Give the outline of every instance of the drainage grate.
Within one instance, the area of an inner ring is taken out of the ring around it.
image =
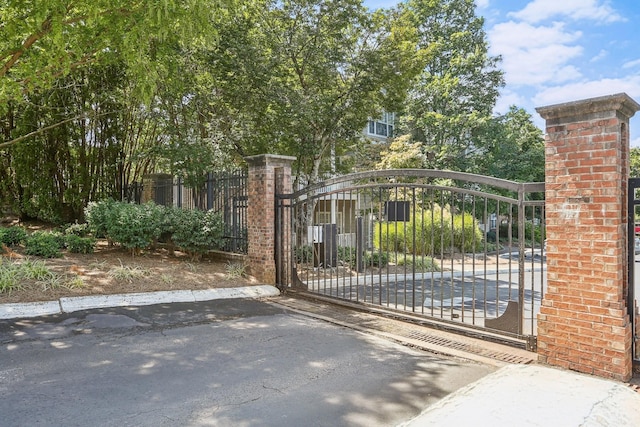
[[[528,364],[532,362],[532,358],[529,358],[507,353],[486,349],[482,347],[456,341],[450,339],[421,332],[413,331],[409,331],[405,336],[409,338],[444,347],[458,350],[490,358],[508,363],[517,364]]]
[[[459,341],[444,337],[439,334],[433,334],[410,327],[408,323],[406,327],[398,322],[370,313],[348,309],[340,305],[328,304],[324,302],[318,302],[303,298],[280,298],[271,301],[286,307],[303,311],[310,315],[320,315],[327,319],[332,319],[344,325],[352,325],[356,327],[374,330],[413,340],[420,341],[425,343],[476,355],[511,364],[528,364],[534,362],[535,352],[529,357],[511,353],[498,351],[472,344]]]

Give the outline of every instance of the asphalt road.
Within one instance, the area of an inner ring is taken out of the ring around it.
[[[0,426],[392,426],[409,419],[451,392],[492,372],[496,368],[452,359],[440,358],[366,334],[291,312],[268,303],[255,300],[218,300],[202,303],[183,303],[95,310],[29,319],[0,321]]]

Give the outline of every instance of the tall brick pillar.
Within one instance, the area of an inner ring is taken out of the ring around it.
[[[625,94],[609,96],[538,108],[538,112],[546,121],[546,193],[547,287],[538,319],[538,354],[541,362],[595,375],[625,381],[632,376],[631,327],[625,300],[627,281],[627,187],[629,172],[629,146],[628,129],[629,119],[640,109],[640,105]]]
[[[275,194],[292,193],[291,166],[295,157],[272,155],[258,155],[245,158],[249,166],[248,175],[248,209],[247,213],[248,233],[248,268],[250,273],[262,283],[267,284],[276,284],[276,257],[275,237],[276,233],[275,208]]]

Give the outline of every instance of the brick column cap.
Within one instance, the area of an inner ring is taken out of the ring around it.
[[[636,112],[640,110],[640,105],[628,95],[625,92],[616,94],[563,103],[535,108],[536,110],[545,120],[554,120],[560,122],[573,121],[575,117],[597,113],[608,112],[620,112],[628,118],[631,118]]]
[[[282,165],[289,165],[295,161],[296,157],[291,156],[268,154],[259,154],[261,155],[248,156],[244,158],[247,163],[252,166]]]

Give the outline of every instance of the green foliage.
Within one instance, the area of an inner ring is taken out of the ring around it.
[[[92,237],[81,237],[77,235],[72,234],[64,235],[65,246],[69,252],[74,253],[81,253],[86,254],[93,253],[95,246],[95,239]]]
[[[163,216],[163,208],[152,203],[138,205],[110,200],[106,200],[95,203],[90,203],[85,210],[85,214],[89,230],[98,238],[105,237],[131,250],[135,253],[150,246],[161,234],[161,223]]]
[[[439,271],[439,267],[432,257],[428,256],[417,256],[402,254],[397,261],[397,265],[402,266],[406,266],[411,269],[415,268],[416,272],[426,272]]]
[[[189,210],[183,210],[178,214],[173,217],[174,222],[173,227],[172,240],[178,247],[196,257],[200,256],[209,250],[214,249],[221,249],[224,245],[224,223],[221,214],[213,211]]]
[[[338,155],[359,141],[368,117],[379,116],[382,110],[397,111],[401,106],[412,78],[415,74],[415,32],[406,17],[397,11],[371,12],[363,7],[360,0],[297,0],[278,2],[266,2],[255,7],[251,16],[237,17],[220,24],[220,46],[213,54],[216,92],[220,94],[244,134],[239,142],[244,153],[274,152],[295,155],[298,160],[296,168],[302,176],[313,182],[334,166],[329,163],[331,151]]]
[[[632,147],[629,152],[630,162],[630,177],[640,177],[640,147]]]
[[[356,266],[357,257],[356,248],[352,247],[346,247],[338,246],[337,251],[337,259],[343,263],[351,268],[355,268]]]
[[[33,260],[26,257],[19,265],[19,275],[21,278],[40,281],[45,280],[49,278],[55,274],[46,266],[45,261],[39,260]]]
[[[86,223],[76,223],[68,226],[64,228],[64,234],[67,235],[73,235],[81,237],[86,237],[89,233],[90,232],[89,225]]]
[[[295,246],[295,255],[296,263],[300,264],[311,263],[313,260],[313,247],[309,245],[304,245],[300,246]]]
[[[115,203],[112,208],[113,209],[107,216],[107,223],[106,236],[136,254],[142,250],[148,248],[160,236],[161,232],[160,224],[163,214],[163,207],[151,202],[140,205],[125,203]]]
[[[22,287],[20,269],[19,265],[12,262],[8,262],[0,258],[0,294],[5,293],[10,294],[12,291],[21,289]]]
[[[27,232],[23,227],[17,226],[11,226],[13,227],[0,228],[0,243],[10,246],[16,245],[21,243],[25,240],[27,236]]]
[[[229,279],[237,279],[245,276],[247,265],[241,262],[234,262],[228,261],[225,266],[226,274]]]
[[[374,246],[384,251],[406,253],[414,253],[418,255],[432,255],[451,252],[452,247],[461,252],[473,252],[482,246],[482,233],[474,224],[471,214],[457,215],[452,216],[447,210],[436,209],[417,212],[409,222],[391,222],[377,223],[374,230]]]
[[[224,245],[224,223],[221,214],[212,211],[190,210],[185,210],[178,208],[160,206],[150,202],[142,205],[138,205],[121,202],[104,201],[96,203],[92,203],[87,207],[86,216],[89,229],[93,231],[95,235],[100,235],[136,252],[147,248],[162,236],[166,236],[175,245],[194,256],[199,256],[213,249],[221,249]]]
[[[102,200],[102,201],[89,203],[85,209],[85,217],[89,231],[97,238],[103,238],[107,237],[107,232],[109,225],[112,221],[112,218],[115,214],[119,202],[115,202],[113,199]]]
[[[542,244],[543,240],[543,227],[540,225],[535,225],[530,222],[526,222],[524,231],[525,235],[525,241],[530,243],[534,242],[538,244]],[[499,236],[500,240],[504,242],[508,239],[509,235],[509,224],[499,224]],[[515,241],[519,240],[519,227],[517,222],[513,222],[511,225],[511,236]],[[494,238],[495,241],[495,235]]]
[[[408,101],[403,119],[403,133],[411,134],[413,140],[422,142],[428,157],[428,167],[464,171],[469,169],[469,154],[475,148],[469,137],[490,118],[500,89],[504,84],[503,72],[498,68],[500,58],[488,55],[488,45],[483,18],[476,16],[474,0],[439,0],[435,1],[409,0],[401,6],[412,18],[413,25],[418,29],[423,69],[411,90],[412,96]]]
[[[365,252],[365,265],[375,267],[382,268],[386,267],[389,263],[389,253],[385,252],[374,251],[372,252]]]
[[[472,138],[474,142],[475,151],[473,157],[473,166],[469,170],[476,173],[519,182],[545,182],[545,164],[544,137],[542,132],[533,122],[530,114],[523,109],[512,106],[507,114],[494,117],[476,130]]]
[[[45,257],[46,258],[57,258],[62,256],[61,250],[64,246],[64,238],[62,234],[55,232],[39,231],[35,231],[28,236],[25,241],[25,254],[29,255]]]

